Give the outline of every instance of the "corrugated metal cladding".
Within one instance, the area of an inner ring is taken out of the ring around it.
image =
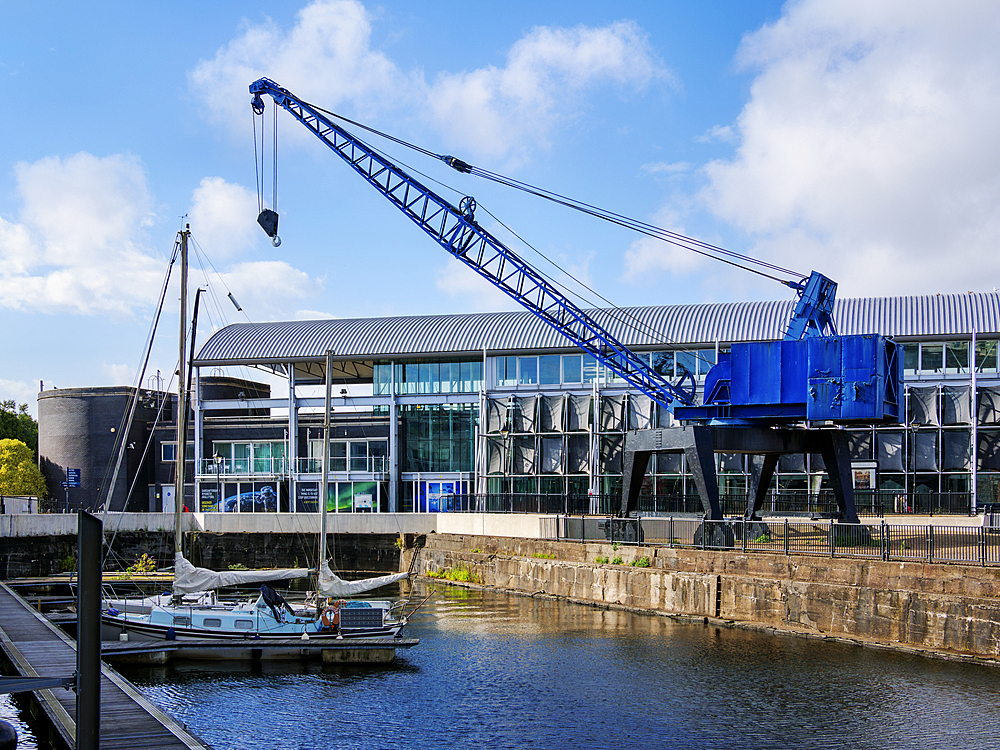
[[[330,348],[338,358],[377,358],[424,355],[493,352],[573,348],[567,340],[528,311],[473,314],[280,322],[230,325],[213,334],[200,351],[195,363],[210,365],[321,359]],[[629,347],[642,348],[675,345],[685,346],[780,338],[793,306],[792,300],[626,308],[615,311],[592,311],[598,322]],[[980,334],[996,337],[1000,332],[1000,293],[845,299],[837,301],[836,320],[840,334],[877,333],[900,337],[968,336],[974,328]]]

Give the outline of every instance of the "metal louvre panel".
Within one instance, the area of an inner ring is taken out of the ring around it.
[[[528,311],[471,314],[297,321],[229,325],[213,334],[201,348],[195,362],[199,364],[270,362],[321,358],[329,348],[340,358],[409,356],[481,353],[484,347],[490,352],[544,349],[573,350],[571,342]],[[708,345],[724,342],[780,339],[793,306],[792,300],[733,303],[624,308],[617,311],[590,311],[598,322],[630,348]],[[1000,331],[1000,293],[986,293],[880,298],[838,299],[834,315],[839,334],[873,333],[902,337],[969,335],[974,327],[978,332]]]

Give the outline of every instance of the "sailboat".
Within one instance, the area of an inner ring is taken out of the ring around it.
[[[139,599],[105,597],[102,609],[102,636],[109,640],[171,640],[175,639],[236,640],[280,640],[297,639],[318,640],[398,636],[408,620],[404,601],[356,599],[347,598],[408,578],[409,571],[355,581],[343,580],[332,572],[326,558],[329,450],[324,455],[320,520],[316,604],[293,606],[266,583],[310,576],[314,572],[306,568],[249,571],[243,570],[215,571],[195,566],[183,556],[183,511],[187,408],[187,393],[195,339],[192,334],[191,355],[185,369],[187,250],[190,227],[180,232],[181,284],[181,308],[175,503],[175,554],[174,577],[171,593]],[[258,593],[244,600],[222,601],[216,592],[225,587],[261,583]],[[327,352],[325,436],[329,442],[332,353]],[[196,331],[198,300],[196,296],[193,327]],[[220,652],[208,651],[197,654],[217,656]]]

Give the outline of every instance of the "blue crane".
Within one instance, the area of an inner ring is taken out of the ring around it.
[[[840,424],[898,422],[902,390],[901,346],[877,334],[837,336],[833,315],[837,284],[816,271],[797,282],[785,282],[799,295],[782,341],[735,342],[706,376],[702,405],[696,403],[696,384],[690,374],[672,383],[602,326],[591,312],[580,308],[548,280],[475,220],[476,200],[467,196],[455,206],[333,121],[325,112],[264,77],[249,85],[254,113],[264,112],[263,94],[287,111],[451,255],[483,277],[681,421],[698,426],[699,445],[664,448],[662,439],[648,446],[636,437],[634,451],[627,445],[622,514],[633,512],[638,490],[639,462],[644,473],[649,451],[682,449],[709,474],[710,455],[721,440],[733,451],[766,454],[758,478],[767,485],[774,468],[769,458],[785,446],[828,452],[800,439],[776,443],[759,429],[785,426],[805,421],[827,421]],[[708,519],[722,518],[713,481],[698,482]],[[257,220],[277,245],[277,214],[265,208]],[[471,172],[472,166],[452,156],[436,156],[459,172]],[[723,437],[719,429],[744,428],[743,437],[736,440]],[[829,466],[844,462],[844,450],[830,452]],[[852,502],[841,515],[856,520]]]

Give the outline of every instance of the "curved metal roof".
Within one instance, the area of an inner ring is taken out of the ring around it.
[[[449,356],[490,352],[515,352],[540,349],[573,350],[568,341],[529,311],[510,312],[232,324],[214,333],[198,352],[196,365],[262,364],[322,359],[329,348],[337,358],[374,359],[407,356]],[[791,313],[792,300],[625,308],[591,311],[597,321],[627,346],[641,349],[669,345],[688,346],[780,338]],[[837,300],[834,316],[841,334],[878,333],[903,338],[969,336],[973,330],[991,336],[1000,335],[1000,292]]]

